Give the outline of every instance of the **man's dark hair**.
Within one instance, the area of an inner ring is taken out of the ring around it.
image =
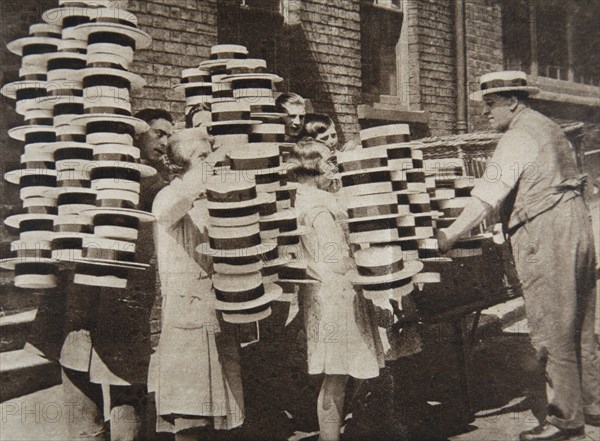
[[[292,104],[305,105],[305,100],[299,95],[290,91],[289,93],[284,93],[278,96],[275,104],[278,112],[283,113],[287,113],[285,108],[288,104]]]
[[[157,119],[164,119],[173,124],[173,119],[171,114],[167,111],[162,109],[151,108],[147,108],[141,110],[134,115],[134,117],[142,120],[149,124],[153,121]]]
[[[526,91],[505,91],[503,92],[495,92],[495,94],[503,97],[506,98],[516,97],[519,101],[525,101],[528,99],[529,93]]]

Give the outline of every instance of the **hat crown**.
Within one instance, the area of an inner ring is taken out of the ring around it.
[[[403,259],[402,250],[400,246],[385,246],[383,247],[373,247],[357,251],[355,254],[355,259],[357,266],[364,267],[369,267],[385,265],[400,261]]]

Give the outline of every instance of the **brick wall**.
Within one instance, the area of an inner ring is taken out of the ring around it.
[[[418,75],[417,94],[413,94],[411,98],[415,97],[415,103],[419,108],[430,112],[430,127],[432,135],[439,135],[453,133],[456,119],[456,82],[454,44],[454,9],[451,0],[420,0],[409,2],[409,25],[412,29],[409,38],[409,50],[410,62],[416,64],[411,75],[411,86],[414,78]]]
[[[153,40],[150,49],[136,52],[131,70],[143,76],[148,83],[146,87],[134,93],[133,108],[158,107],[172,112],[176,120],[183,121],[184,98],[180,94],[172,90],[172,86],[179,83],[182,69],[198,66],[200,62],[208,58],[211,46],[217,43],[217,7],[216,0],[146,0],[142,1],[131,1],[128,9],[138,17],[139,27],[150,34]]]
[[[479,89],[479,78],[482,74],[503,69],[502,22],[500,0],[466,0],[466,33],[467,55],[467,76],[469,88],[469,92]],[[468,107],[468,131],[489,130],[488,122],[481,114],[481,104],[469,100]]]
[[[359,129],[355,105],[359,103],[361,88],[361,56],[359,2],[344,0],[307,0],[302,2],[302,32],[292,44],[299,52],[295,63],[296,69],[291,70],[290,87],[311,98],[316,111],[332,115],[336,121],[336,126],[346,140],[358,133]]]

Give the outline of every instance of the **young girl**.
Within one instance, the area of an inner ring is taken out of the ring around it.
[[[208,213],[202,193],[210,146],[208,138],[198,128],[184,130],[171,137],[171,153],[173,163],[182,167],[183,173],[157,194],[153,206],[156,250],[163,300],[161,334],[159,344],[151,363],[149,385],[155,393],[158,418],[157,431],[174,432],[176,441],[199,440],[202,434],[209,439],[214,438],[204,428],[231,429],[241,425],[244,419],[243,397],[238,347],[234,326],[220,320],[214,308],[211,279],[212,266],[210,259],[197,253],[195,247],[208,240],[205,227],[208,223]]]
[[[328,115],[322,114],[307,114],[305,118],[305,123],[303,132],[301,137],[310,137],[326,145],[332,154],[334,154],[338,145],[338,137],[333,120]]]
[[[365,300],[362,295],[355,292],[345,275],[353,266],[343,232],[335,218],[340,212],[334,195],[321,189],[331,166],[325,161],[320,152],[319,143],[315,141],[307,141],[294,148],[290,160],[294,167],[291,172],[299,183],[295,204],[299,222],[309,230],[302,238],[302,250],[309,267],[317,274],[322,282],[314,285],[304,285],[300,296],[303,303],[307,339],[308,367],[309,375],[325,374],[317,405],[321,441],[338,440],[342,423],[346,384],[349,376],[359,379],[373,378],[379,375],[379,370],[383,365],[383,356],[377,328],[367,311]]]

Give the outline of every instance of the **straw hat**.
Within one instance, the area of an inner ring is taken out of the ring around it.
[[[499,71],[482,75],[480,79],[480,90],[469,95],[472,100],[481,101],[485,95],[501,92],[524,92],[528,95],[532,95],[536,94],[540,91],[539,87],[529,85],[526,73],[521,71]]]

